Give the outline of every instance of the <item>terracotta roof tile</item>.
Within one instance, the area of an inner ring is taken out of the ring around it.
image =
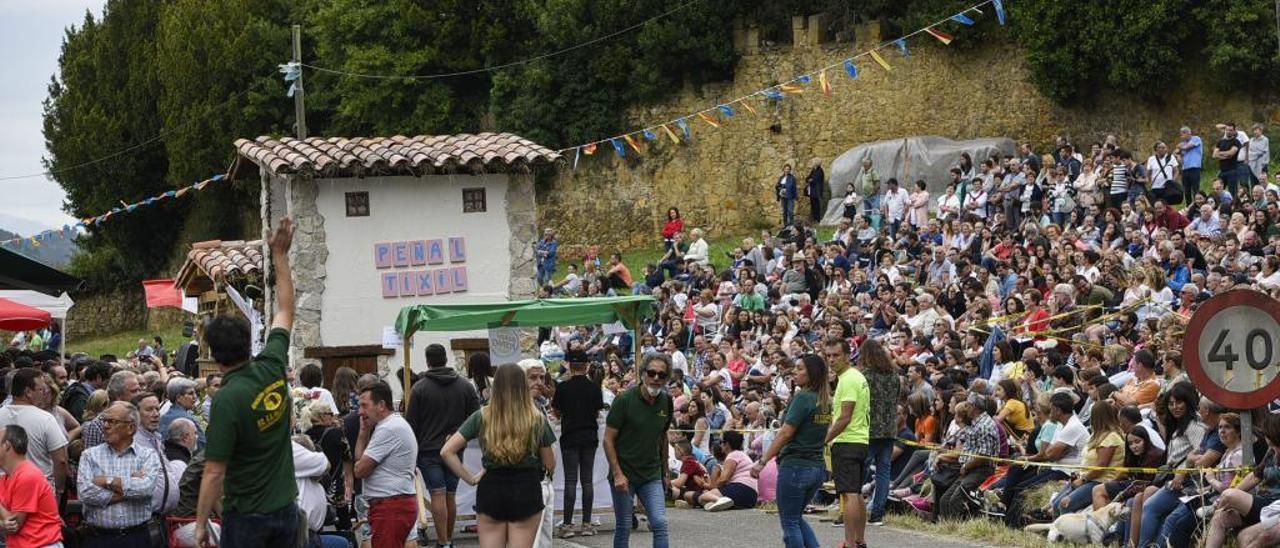
[[[417,174],[446,172],[464,168],[476,171],[498,171],[551,163],[561,158],[556,152],[521,137],[508,133],[467,134],[405,137],[400,135],[389,137],[310,137],[304,140],[263,136],[253,140],[239,139],[234,143],[238,154],[274,175],[303,174],[324,177],[345,177],[384,174]]]
[[[188,254],[188,262],[196,266],[212,279],[221,281],[231,277],[237,277],[261,271],[263,267],[263,259],[261,251],[262,241],[225,241],[215,240],[192,244],[192,249]]]

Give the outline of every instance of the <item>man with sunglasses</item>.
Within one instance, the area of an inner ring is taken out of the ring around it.
[[[612,498],[615,517],[614,548],[629,547],[630,528],[626,526],[633,513],[633,499],[638,496],[650,523],[654,548],[669,547],[668,525],[665,509],[665,492],[671,488],[665,470],[669,457],[666,433],[673,417],[673,404],[665,388],[672,369],[670,358],[664,354],[651,353],[643,357],[641,384],[620,394],[614,399],[606,420],[606,429],[603,445],[612,475]]]

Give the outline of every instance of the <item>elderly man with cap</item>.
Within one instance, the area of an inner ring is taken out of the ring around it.
[[[566,361],[569,365],[569,377],[559,382],[551,401],[552,411],[560,417],[561,425],[560,448],[565,480],[564,488],[563,523],[560,532],[560,538],[571,538],[577,535],[592,537],[595,533],[592,523],[593,485],[593,473],[596,451],[599,442],[598,423],[599,412],[605,408],[601,387],[587,376],[590,364],[585,352],[575,349],[566,353]],[[582,481],[582,522],[577,528],[573,524],[575,498],[579,477]]]

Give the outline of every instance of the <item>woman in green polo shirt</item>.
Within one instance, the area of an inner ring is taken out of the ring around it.
[[[533,547],[544,505],[541,484],[542,477],[554,474],[555,460],[552,445],[555,441],[555,435],[545,416],[535,407],[524,371],[517,364],[506,364],[497,369],[489,402],[470,416],[446,442],[441,451],[441,456],[447,466],[461,479],[472,485],[478,485],[474,507],[478,517],[481,546]],[[468,442],[479,437],[484,470],[474,475],[464,467],[460,457]]]
[[[828,380],[828,367],[822,358],[814,354],[807,354],[796,361],[793,380],[797,389],[786,409],[782,426],[776,437],[761,459],[753,466],[752,475],[758,477],[765,464],[776,456],[778,460],[778,471],[776,501],[785,548],[817,548],[819,543],[811,527],[803,518],[804,507],[814,496],[826,477],[823,455],[823,446],[832,415],[831,394]]]

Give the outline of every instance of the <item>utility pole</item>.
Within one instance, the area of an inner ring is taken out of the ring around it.
[[[300,25],[294,24],[292,27],[292,62],[298,65],[298,76],[295,84],[296,88],[294,94],[296,126],[296,135],[299,140],[307,138],[307,129],[305,115],[305,108],[303,80],[301,68],[301,36]]]

